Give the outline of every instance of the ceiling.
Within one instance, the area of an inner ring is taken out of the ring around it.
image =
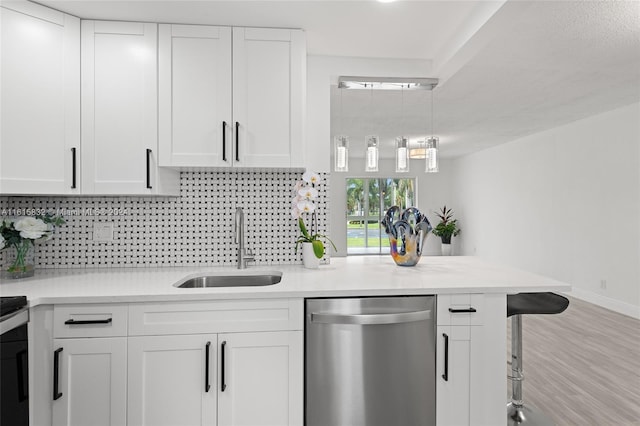
[[[440,83],[434,92],[434,133],[440,137],[442,156],[460,156],[632,103],[640,101],[640,1],[425,1],[417,0],[383,4],[375,1],[242,1],[153,1],[38,0],[43,4],[84,18],[246,26],[303,28],[307,36],[308,54],[315,55],[427,60],[433,68],[421,77],[439,77]],[[380,135],[383,157],[388,156],[396,133],[419,137],[431,133],[429,102],[430,92],[386,92],[348,91],[332,88],[332,131],[349,134],[353,153],[364,152],[364,135],[375,133]]]

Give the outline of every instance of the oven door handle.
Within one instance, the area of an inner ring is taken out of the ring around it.
[[[21,309],[5,316],[1,318],[0,323],[0,336],[22,325],[26,324],[29,320],[29,312],[27,306]]]

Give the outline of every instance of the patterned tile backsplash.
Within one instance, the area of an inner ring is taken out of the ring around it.
[[[56,229],[53,239],[44,243],[36,243],[36,263],[39,268],[71,268],[235,265],[237,258],[237,246],[233,239],[234,214],[237,206],[243,207],[245,214],[245,246],[254,252],[257,265],[301,263],[301,249],[295,254],[294,243],[299,234],[297,223],[291,216],[291,205],[294,183],[301,179],[302,171],[240,171],[235,172],[181,172],[180,197],[156,197],[108,196],[76,197],[54,196],[32,197],[0,197],[0,211],[4,214],[25,213],[23,209],[47,209],[63,215],[67,223]],[[329,228],[329,174],[321,174],[322,181],[317,185],[318,229],[321,233],[327,233]],[[113,242],[100,242],[93,240],[94,223],[113,223]],[[305,221],[309,222],[311,216],[306,214]]]

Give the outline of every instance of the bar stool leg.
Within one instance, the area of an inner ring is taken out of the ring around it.
[[[507,406],[507,422],[508,426],[526,425],[529,426],[552,426],[556,423],[542,412],[524,405],[522,394],[522,384],[524,377],[522,366],[523,364],[522,333],[522,315],[513,315],[511,318],[512,334],[511,343],[511,359],[512,363],[511,367],[512,395],[511,401]]]

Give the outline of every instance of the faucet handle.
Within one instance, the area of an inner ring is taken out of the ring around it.
[[[243,258],[245,268],[248,262],[256,262],[255,255],[250,249],[245,249],[245,252]]]

